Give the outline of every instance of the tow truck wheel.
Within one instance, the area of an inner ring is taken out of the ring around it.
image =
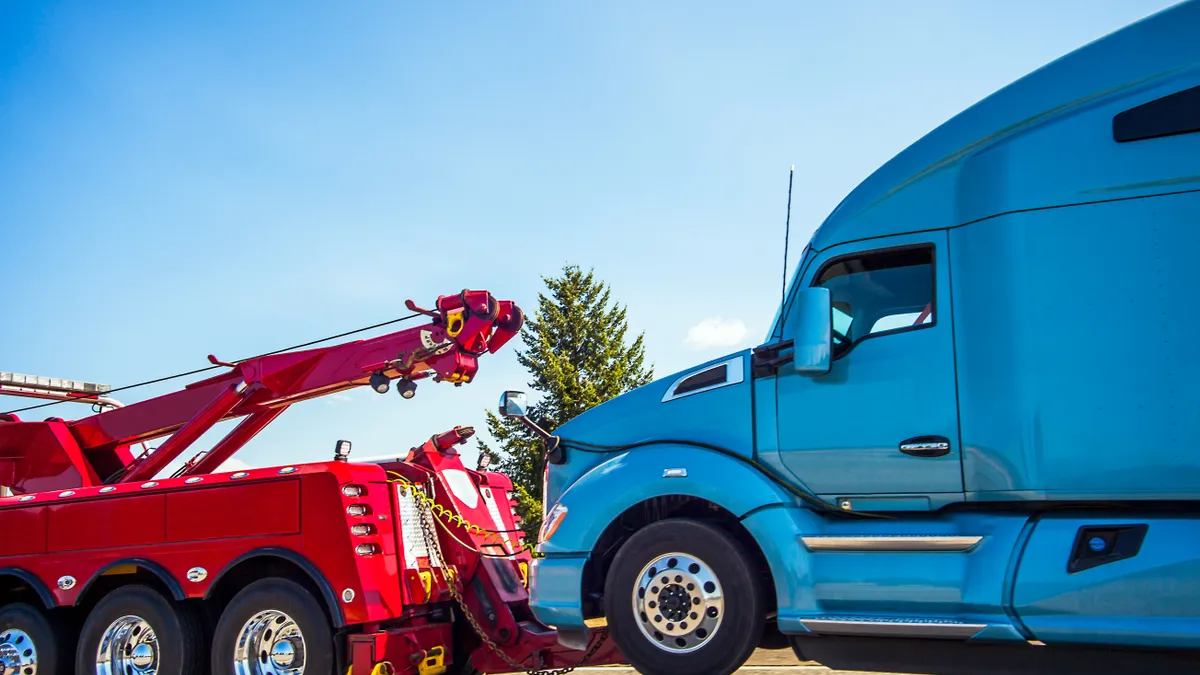
[[[93,673],[97,675],[199,675],[203,665],[203,635],[198,620],[190,609],[175,605],[152,588],[142,585],[131,585],[118,588],[107,595],[92,609],[83,625],[76,654],[76,674]]]
[[[284,578],[267,578],[249,584],[236,595],[222,613],[215,629],[211,657],[213,675],[332,675],[334,670],[332,630],[320,604],[303,586]]]
[[[645,675],[729,675],[745,663],[758,643],[764,627],[763,591],[740,543],[716,526],[690,519],[669,519],[652,524],[635,533],[620,549],[607,574],[604,598],[605,612],[612,637],[632,666]]]
[[[0,673],[25,675],[52,674],[58,672],[59,643],[55,632],[44,614],[33,606],[23,603],[14,603],[0,609]]]

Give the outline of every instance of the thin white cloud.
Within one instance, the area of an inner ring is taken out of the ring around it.
[[[329,405],[335,405],[343,403],[352,402],[353,398],[346,394],[333,394],[327,397],[326,400]]]
[[[711,317],[703,320],[690,328],[684,341],[685,346],[697,351],[718,347],[730,347],[738,345],[748,336],[748,329],[740,319],[726,319],[719,317]]]
[[[217,473],[244,470],[252,468],[250,465],[236,458],[231,458],[224,461],[216,470]]]

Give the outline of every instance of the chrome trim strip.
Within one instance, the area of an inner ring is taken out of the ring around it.
[[[661,399],[663,403],[673,400],[707,392],[720,388],[742,383],[744,379],[744,358],[742,354],[732,358],[689,371],[678,377],[668,388]],[[722,366],[726,366],[726,381],[702,388],[689,391],[678,395],[674,393],[676,388],[685,380],[699,374]]]
[[[942,451],[948,451],[950,448],[950,444],[946,442],[924,442],[922,443],[905,443],[900,445],[900,450],[906,452],[915,451],[917,452],[933,450]]]
[[[823,635],[868,636],[888,636],[922,638],[968,639],[987,627],[987,624],[964,623],[946,621],[892,620],[815,618],[801,620],[802,624],[812,632]]]
[[[928,552],[966,552],[974,548],[984,538],[980,536],[938,535],[854,536],[829,535],[827,536],[809,536],[801,537],[802,542],[809,551],[830,551],[889,552],[907,551]]]

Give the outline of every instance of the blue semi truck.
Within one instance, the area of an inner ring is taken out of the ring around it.
[[[848,195],[810,238],[765,343],[679,372],[602,404],[563,425],[549,438],[541,554],[531,572],[533,612],[575,647],[602,623],[633,665],[646,675],[723,675],[735,671],[756,647],[792,648],[802,657],[843,669],[925,673],[1200,672],[1200,223],[1200,1],[1181,3],[1066,55],[965,110],[887,162]],[[502,412],[519,417],[523,394],[502,396]]]

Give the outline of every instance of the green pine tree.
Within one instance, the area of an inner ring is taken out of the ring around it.
[[[652,367],[644,366],[644,333],[626,344],[627,325],[625,308],[612,302],[609,286],[595,277],[593,271],[582,272],[576,265],[565,265],[560,277],[543,278],[549,294],[539,293],[537,313],[526,321],[521,337],[526,349],[516,351],[519,363],[533,376],[527,386],[542,396],[529,408],[528,417],[550,433],[572,418],[601,403],[653,380]],[[544,458],[544,443],[518,420],[503,418],[488,410],[486,423],[497,450],[479,440],[479,451],[497,460],[496,469],[512,478],[519,503],[517,509],[522,516],[529,543],[535,542],[541,523]]]

